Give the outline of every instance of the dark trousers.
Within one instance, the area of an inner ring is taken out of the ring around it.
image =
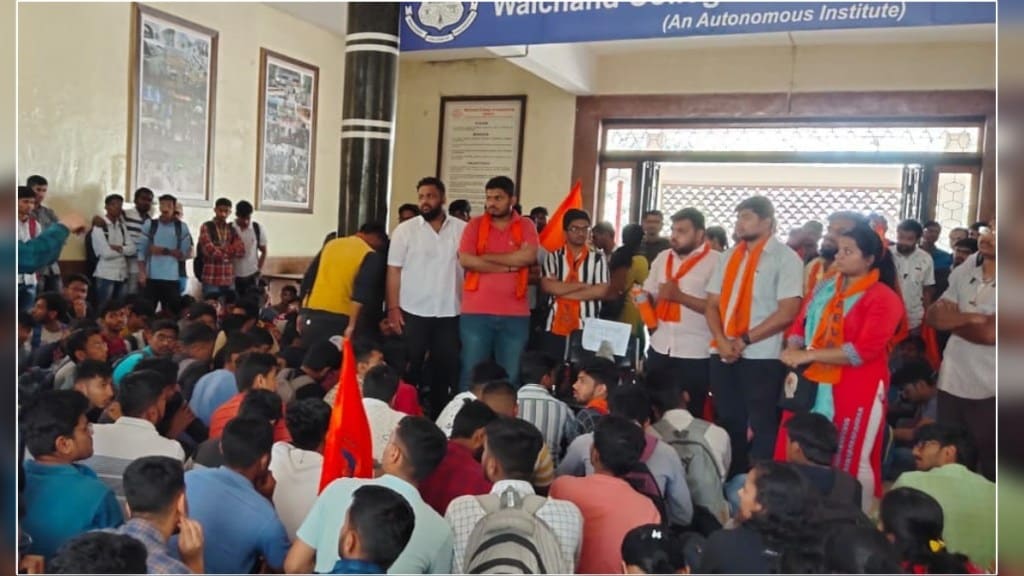
[[[301,335],[303,344],[307,349],[317,342],[328,340],[335,336],[342,336],[347,328],[349,320],[347,315],[338,314],[317,310],[305,309],[301,311],[302,329]]]
[[[991,398],[978,400],[961,398],[940,390],[938,398],[937,421],[944,424],[962,426],[968,433],[977,451],[977,461],[970,463],[969,467],[977,471],[990,480],[995,481],[996,439],[996,398]]]
[[[447,404],[458,386],[459,376],[459,317],[421,317],[403,311],[404,325],[403,331],[405,347],[405,380],[416,387],[420,392],[421,399],[427,404],[427,413],[436,418]]]
[[[235,277],[235,290],[239,296],[244,296],[253,291],[257,291],[258,281],[260,277],[259,273],[258,273],[245,277]]]
[[[710,386],[713,396],[717,423],[726,429],[730,437],[732,456],[729,477],[749,471],[751,465],[759,461],[772,459],[779,425],[779,411],[777,406],[786,369],[779,360],[754,360],[742,358],[731,364],[723,363],[718,355],[712,355],[709,361]],[[748,444],[747,435],[748,425],[754,435]]]
[[[675,358],[656,352],[652,348],[649,352],[645,369],[647,373],[658,372],[671,376],[673,382],[678,383],[680,392],[685,392],[689,395],[688,409],[695,418],[703,418],[705,404],[710,387],[710,362],[708,358],[701,359]]]
[[[181,296],[179,280],[161,280],[147,279],[145,290],[147,298],[152,301],[154,305],[159,304],[163,312],[178,317],[181,311]]]

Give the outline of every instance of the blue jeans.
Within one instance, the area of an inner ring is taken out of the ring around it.
[[[461,368],[460,391],[468,391],[470,383],[470,376],[474,367],[479,363],[492,358],[505,369],[509,375],[509,380],[514,386],[519,387],[519,368],[520,358],[529,338],[529,316],[505,316],[474,314],[464,314],[460,316],[459,325],[461,344]]]
[[[95,278],[95,283],[97,310],[102,309],[107,302],[114,298],[119,298],[122,292],[124,283],[117,281],[101,278]]]
[[[747,473],[741,473],[726,482],[723,487],[730,511],[730,517],[735,517],[740,505],[739,490],[746,483]]]

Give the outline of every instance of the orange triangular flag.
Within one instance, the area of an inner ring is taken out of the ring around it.
[[[539,236],[540,245],[549,252],[553,252],[563,247],[565,240],[565,234],[562,223],[565,213],[571,209],[583,209],[581,181],[577,181],[569,193],[563,200],[552,216],[548,219],[547,223]]]
[[[336,479],[343,477],[373,478],[372,438],[356,375],[356,362],[350,338],[343,343],[343,357],[338,388],[325,441],[324,456],[319,490],[321,491]]]

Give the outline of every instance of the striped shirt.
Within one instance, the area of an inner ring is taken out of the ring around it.
[[[581,264],[579,272],[580,281],[591,285],[605,284],[609,282],[608,268],[604,258],[599,251],[590,249],[586,258]],[[565,246],[547,256],[543,268],[543,276],[560,281],[565,281],[570,271],[570,266],[567,261]],[[581,302],[580,311],[581,325],[583,320],[598,317],[601,304],[600,300],[589,300]],[[553,297],[546,324],[546,330],[551,331],[556,309]]]
[[[133,207],[124,209],[123,215],[128,229],[128,235],[131,236],[131,241],[138,247],[138,240],[142,235],[142,225],[146,220],[150,219],[150,216],[144,216],[138,213],[138,208]]]
[[[534,384],[527,384],[518,390],[518,417],[533,424],[541,431],[552,452],[552,457],[556,465],[567,447],[577,434],[577,425],[572,410],[563,402],[555,397],[540,385]]]

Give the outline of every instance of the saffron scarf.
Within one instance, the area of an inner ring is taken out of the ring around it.
[[[841,347],[844,343],[843,325],[846,312],[844,300],[864,293],[879,281],[879,272],[876,268],[860,279],[848,285],[845,276],[838,276],[835,280],[834,293],[830,296],[822,294],[814,300],[816,305],[827,296],[828,300],[823,304],[823,311],[813,331],[813,336],[810,342],[809,349],[828,349]],[[834,384],[840,379],[842,367],[837,365],[814,362],[803,372],[808,379],[820,383]]]
[[[608,401],[606,398],[595,398],[589,402],[586,406],[586,408],[592,409],[601,414],[601,415],[605,415],[609,414],[609,410]]]
[[[556,297],[554,314],[551,331],[554,335],[567,336],[580,328],[581,301],[560,297]],[[586,245],[583,246],[578,257],[573,259],[567,244],[564,249],[566,265],[569,271],[564,280],[569,283],[581,281],[579,271],[589,255],[589,251]]]
[[[481,217],[476,246],[476,255],[485,254],[491,227],[492,219],[488,212]],[[528,278],[529,272],[528,267],[521,267],[517,272],[515,295],[518,300],[526,297]],[[472,292],[479,290],[480,273],[475,271],[468,271],[465,276],[464,283],[464,290]],[[521,219],[514,219],[510,224],[511,232],[516,249],[522,246],[523,240],[523,235]]]
[[[697,254],[682,261],[678,269],[673,273],[675,255],[671,249],[666,260],[665,282],[676,283],[706,257],[710,251],[710,244],[706,242]],[[667,299],[659,299],[655,311],[657,317],[660,321],[671,322],[681,322],[681,304]]]
[[[740,337],[749,331],[753,300],[753,290],[754,276],[759,263],[760,257],[768,241],[768,237],[751,246],[745,241],[740,242],[728,260],[723,277],[723,289],[719,303],[719,308],[723,321],[725,335],[730,338]],[[729,304],[736,286],[740,267],[743,262],[744,256],[749,253],[738,291],[736,305],[729,315]]]

